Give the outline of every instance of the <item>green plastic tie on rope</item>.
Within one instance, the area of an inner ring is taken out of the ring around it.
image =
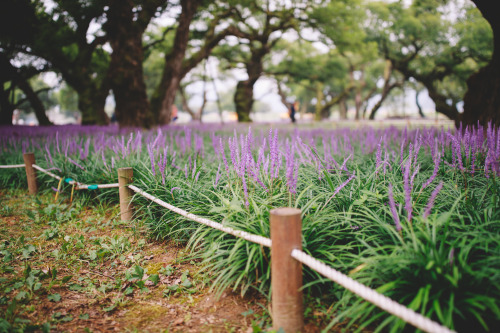
[[[73,182],[73,179],[69,178],[65,178],[65,182],[69,184],[72,180]]]
[[[92,185],[89,185],[88,188],[90,190],[94,190],[98,189],[98,185],[94,185],[96,184]]]

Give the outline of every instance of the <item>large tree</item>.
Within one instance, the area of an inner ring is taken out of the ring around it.
[[[12,124],[12,117],[14,109],[18,106],[18,101],[13,100],[17,89],[20,89],[31,106],[36,115],[40,125],[50,125],[51,123],[45,113],[45,107],[36,91],[31,86],[29,80],[40,73],[50,69],[47,63],[30,64],[27,60],[23,62],[19,61],[19,51],[25,45],[33,42],[33,37],[36,27],[34,23],[36,19],[35,11],[28,0],[15,0],[10,4],[11,10],[9,11],[5,10],[0,13],[0,19],[0,124]],[[16,66],[12,63],[17,57]]]
[[[153,114],[157,123],[161,125],[170,123],[171,117],[171,110],[182,79],[203,60],[207,58],[215,47],[227,36],[234,33],[234,27],[231,20],[227,21],[233,13],[232,7],[228,3],[218,1],[207,3],[200,0],[181,0],[181,12],[177,19],[177,25],[172,45],[164,51],[164,64],[160,81],[153,94],[150,101]]]
[[[0,52],[0,71],[2,74],[0,78],[1,89],[0,90],[0,124],[7,125],[12,124],[12,118],[14,110],[19,106],[19,102],[16,97],[16,89],[19,89],[24,95],[23,101],[28,101],[37,118],[39,125],[52,125],[45,112],[45,106],[39,96],[39,91],[34,90],[30,83],[30,79],[44,70],[29,65],[25,65],[18,67],[13,66],[4,52]]]
[[[346,100],[353,90],[355,86],[352,76],[350,76],[350,65],[348,60],[344,56],[340,55],[336,49],[331,49],[327,53],[321,52],[314,47],[311,43],[303,41],[299,43],[280,43],[282,49],[281,52],[286,54],[279,64],[271,68],[271,72],[277,77],[280,77],[287,82],[286,86],[290,88],[293,97],[300,100],[301,104],[310,104],[314,105],[314,119],[318,121],[329,118],[331,108],[341,102]],[[343,113],[341,116],[343,118],[347,115]]]
[[[370,3],[369,27],[367,31],[369,38],[377,42],[381,53],[391,63],[391,67],[401,73],[406,80],[414,79],[423,85],[427,89],[429,96],[435,103],[436,111],[459,123],[462,118],[459,107],[464,95],[466,88],[465,82],[470,75],[476,71],[489,56],[491,48],[487,46],[492,37],[487,32],[483,35],[471,40],[469,32],[484,28],[484,21],[478,21],[478,12],[473,8],[467,8],[458,21],[446,16],[441,2],[437,0],[417,0],[407,7],[402,3],[397,2],[389,4],[385,2]]]
[[[35,29],[32,43],[25,45],[22,52],[44,59],[51,64],[52,69],[61,75],[65,82],[78,93],[78,107],[82,114],[82,124],[109,124],[109,119],[104,110],[105,101],[109,93],[109,83],[106,77],[109,61],[109,56],[101,47],[106,41],[105,35],[97,33],[90,34],[91,24],[103,20],[105,2],[97,0],[82,2],[70,0],[57,0],[53,2],[53,6],[49,9],[44,1],[36,0],[31,2],[36,11]]]
[[[250,115],[254,102],[253,89],[256,82],[265,73],[265,60],[280,40],[284,32],[292,28],[298,28],[298,18],[306,7],[299,2],[288,4],[272,4],[258,0],[246,0],[234,5],[233,10],[238,23],[234,31],[234,35],[239,38],[237,43],[228,43],[219,49],[217,55],[224,60],[226,68],[237,67],[245,69],[246,77],[238,82],[235,90],[234,101],[239,122],[251,122]]]
[[[377,101],[373,106],[370,111],[369,118],[371,120],[375,119],[375,115],[389,96],[392,91],[397,88],[402,88],[404,81],[401,77],[401,75],[397,75],[394,70],[394,66],[390,60],[386,60],[384,69],[383,78],[383,84],[382,88],[380,92],[380,96]]]
[[[181,0],[182,11],[178,19],[178,24],[175,35],[173,47],[167,52],[165,52],[165,60],[162,77],[160,83],[151,99],[151,107],[156,120],[160,124],[167,124],[170,122],[172,106],[181,80],[185,75],[183,68],[183,63],[188,48],[188,44],[190,37],[190,26],[197,11],[202,2],[201,0]]]
[[[143,49],[143,35],[152,18],[167,5],[165,0],[144,0],[140,1],[128,0],[109,0],[109,9],[107,13],[107,20],[103,27],[113,50],[108,74],[111,88],[115,99],[115,112],[118,123],[122,126],[129,126],[150,127],[154,122],[146,92],[143,71],[144,54]]]
[[[364,15],[364,10],[359,0],[346,0],[344,1],[327,1],[318,6],[311,7],[307,12],[307,26],[310,28],[299,31],[301,41],[285,46],[284,59],[276,68],[276,74],[286,74],[290,83],[300,83],[314,91],[314,98],[310,101],[302,101],[308,104],[314,100],[315,108],[315,120],[321,120],[329,117],[331,108],[338,103],[342,118],[346,117],[346,102],[353,99],[356,110],[356,119],[360,118],[368,99],[373,96],[377,88],[376,84],[383,72],[374,44],[365,41],[365,35],[361,25]],[[319,42],[328,47],[328,51],[315,49],[313,42]],[[317,34],[310,34],[312,28]],[[317,39],[310,38],[317,35]],[[310,33],[302,33],[303,30]]]
[[[498,18],[498,2],[487,0],[472,0],[491,27],[493,34],[493,54],[488,65],[483,68],[477,73],[471,76],[467,82],[468,90],[464,98],[464,111],[461,119],[464,124],[470,125],[474,125],[478,122],[484,125],[490,121],[497,126],[500,126],[500,21]],[[474,37],[481,38],[481,34],[475,34]]]
[[[251,15],[256,21],[251,21],[240,8],[236,8],[240,21],[244,23],[239,26],[237,37],[240,37],[240,43],[244,40],[249,52],[242,54],[243,61],[248,78],[237,83],[234,99],[235,107],[239,122],[246,122],[250,121],[250,114],[254,102],[253,93],[253,88],[256,82],[261,76],[264,70],[264,59],[271,51],[276,44],[280,39],[283,32],[297,25],[296,15],[294,7],[285,7],[278,9],[270,10],[269,3],[264,5],[257,1],[251,1],[249,4],[250,10],[247,15]]]

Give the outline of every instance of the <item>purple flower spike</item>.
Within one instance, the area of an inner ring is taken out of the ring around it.
[[[248,190],[246,180],[244,174],[242,177],[242,181],[244,192],[245,200],[245,204],[247,208],[249,207],[248,192]]]
[[[325,206],[327,205],[329,201],[333,199],[350,181],[355,178],[355,173],[353,173],[346,181],[336,188],[333,194],[325,204]]]
[[[405,143],[404,139],[401,143],[400,148],[400,165],[402,165],[404,158],[404,147]]]
[[[449,259],[449,262],[450,266],[453,266],[454,262],[454,256],[455,250],[453,247],[450,251],[448,259]]]
[[[405,202],[405,209],[407,212],[407,216],[408,222],[411,222],[412,214],[412,208],[413,210],[412,203],[411,193],[412,191],[410,177],[411,162],[411,158],[410,157],[407,161],[405,168],[404,176],[404,180]],[[410,149],[411,151],[411,146]]]
[[[220,177],[220,169],[221,165],[219,162],[219,166],[217,172],[215,181],[213,185],[214,189],[215,189],[219,181]]]
[[[155,159],[153,150],[153,146],[149,145],[151,146],[148,146],[148,151],[151,163],[151,169],[154,176],[156,176],[155,163]]]
[[[103,163],[106,168],[107,168],[107,166],[106,159],[104,154],[104,150],[101,151],[102,159]]]
[[[68,157],[67,156],[68,161],[73,164],[79,168],[83,170],[84,170],[86,169],[75,161]]]
[[[47,153],[48,159],[50,164],[53,165],[53,161],[52,156],[49,149],[48,145],[46,143],[45,149]]]
[[[381,148],[382,138],[377,145],[376,160],[376,169],[375,174],[378,174],[379,172],[379,168],[381,164],[381,156],[382,152]]]
[[[195,158],[194,163],[194,165],[192,171],[191,177],[194,179],[195,178],[195,174],[197,169],[197,161]]]
[[[432,209],[436,198],[438,194],[442,188],[444,183],[441,181],[432,193],[429,199],[425,210],[423,216],[425,218],[430,214],[431,210]]]
[[[237,146],[238,144],[236,139],[229,138],[228,141],[229,146],[230,150],[230,155],[233,166],[234,169],[237,170],[239,169],[239,162],[237,161],[237,157],[239,154],[239,152]]]
[[[287,144],[286,149],[285,159],[286,161],[286,172],[287,186],[289,190],[289,192],[295,194],[296,192],[296,186],[298,173],[297,172],[297,167],[292,149],[291,150]]]
[[[220,152],[222,156],[225,167],[226,172],[228,177],[230,176],[229,172],[229,168],[227,160],[225,154],[224,145],[221,138],[219,142],[220,144]]]
[[[422,189],[421,190],[425,189],[428,185],[430,185],[437,175],[437,173],[439,169],[441,158],[440,154],[438,152],[434,160],[434,168],[433,173],[429,179],[422,185]]]
[[[396,228],[397,231],[400,232],[402,228],[399,217],[397,212],[393,195],[393,188],[392,184],[389,184],[389,194],[388,192],[389,200],[389,204],[391,212]]]

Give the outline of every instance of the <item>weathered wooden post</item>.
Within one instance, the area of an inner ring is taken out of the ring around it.
[[[118,174],[119,192],[121,220],[124,222],[131,221],[133,212],[132,209],[131,202],[133,194],[132,190],[129,189],[128,186],[132,181],[133,173],[133,169],[129,167],[125,168],[118,168]]]
[[[291,257],[291,253],[293,249],[302,249],[301,221],[301,213],[300,209],[292,208],[278,208],[271,210],[270,215],[271,237],[272,241],[271,254],[271,280],[272,296],[271,294],[272,308],[273,328],[278,332],[281,328],[286,333],[294,333],[302,331],[304,325],[303,316],[302,273],[302,264]]]
[[[31,153],[24,153],[23,156],[28,185],[29,194],[33,195],[37,193],[38,187],[36,176],[36,170],[31,166],[36,163],[35,162],[35,158],[34,153],[29,152]]]

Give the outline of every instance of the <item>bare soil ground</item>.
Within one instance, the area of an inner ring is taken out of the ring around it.
[[[270,321],[267,300],[261,295],[254,293],[241,297],[237,292],[227,291],[220,296],[210,291],[210,282],[199,273],[200,263],[184,260],[186,254],[184,248],[171,241],[152,240],[150,231],[138,221],[123,223],[118,219],[118,208],[104,205],[90,208],[77,200],[70,204],[68,198],[60,198],[56,203],[53,195],[47,194],[34,197],[27,195],[25,191],[0,190],[0,332],[20,331],[63,332],[259,332],[270,329]],[[306,332],[317,332],[324,325],[325,313],[316,309],[308,308]]]

